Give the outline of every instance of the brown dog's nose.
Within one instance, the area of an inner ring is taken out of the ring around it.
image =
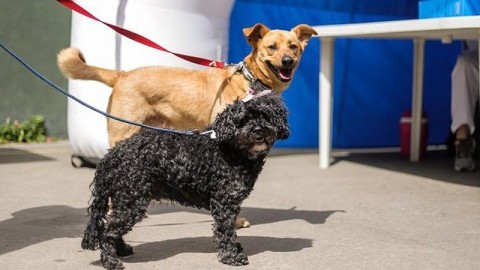
[[[289,68],[293,66],[294,62],[293,58],[287,55],[285,55],[284,57],[283,55],[282,62],[282,67],[287,68]]]

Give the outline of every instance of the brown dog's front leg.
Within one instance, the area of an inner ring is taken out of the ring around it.
[[[237,217],[235,221],[235,227],[236,229],[247,228],[251,226],[250,222],[245,218],[239,217]]]

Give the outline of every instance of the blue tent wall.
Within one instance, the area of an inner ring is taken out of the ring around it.
[[[403,112],[410,109],[411,104],[412,72],[412,41],[391,41],[338,39],[336,43],[335,56],[335,69],[333,135],[333,147],[382,147],[399,145],[399,120]],[[417,1],[409,0],[390,0],[387,5],[375,0],[352,1],[348,0],[324,1],[318,0],[237,0],[232,11],[230,30],[230,50],[229,61],[239,62],[251,50],[244,38],[241,30],[260,22],[273,29],[290,29],[299,24],[319,25],[393,20],[417,18]],[[284,94],[290,112],[291,138],[276,144],[281,147],[318,147],[318,84],[319,62],[319,40],[314,38],[309,43],[291,86]],[[429,144],[442,144],[449,133],[450,72],[459,49],[458,44],[446,45],[435,42],[427,42],[424,83],[424,109],[429,119]]]

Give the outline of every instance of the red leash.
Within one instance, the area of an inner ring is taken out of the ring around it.
[[[173,54],[174,55],[187,61],[197,64],[205,66],[221,68],[225,68],[225,63],[220,61],[213,61],[208,59],[176,53],[168,50],[164,48],[158,44],[145,37],[133,32],[118,26],[110,24],[106,22],[102,21],[94,16],[86,10],[77,4],[73,1],[69,0],[56,0],[61,4],[72,10],[77,12],[87,17],[97,21],[107,26],[115,31],[120,34],[135,41],[155,49]]]

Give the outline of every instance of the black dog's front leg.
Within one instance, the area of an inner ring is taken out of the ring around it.
[[[221,262],[226,264],[235,266],[246,265],[248,264],[248,258],[240,244],[236,242],[237,235],[235,229],[235,221],[240,211],[240,207],[237,205],[226,205],[216,201],[212,201],[211,204],[210,210],[215,222],[213,227],[214,239],[218,246],[218,257]]]
[[[104,236],[100,247],[101,249],[101,262],[105,269],[113,270],[124,269],[122,261],[117,257],[117,244],[119,240],[116,236]]]

